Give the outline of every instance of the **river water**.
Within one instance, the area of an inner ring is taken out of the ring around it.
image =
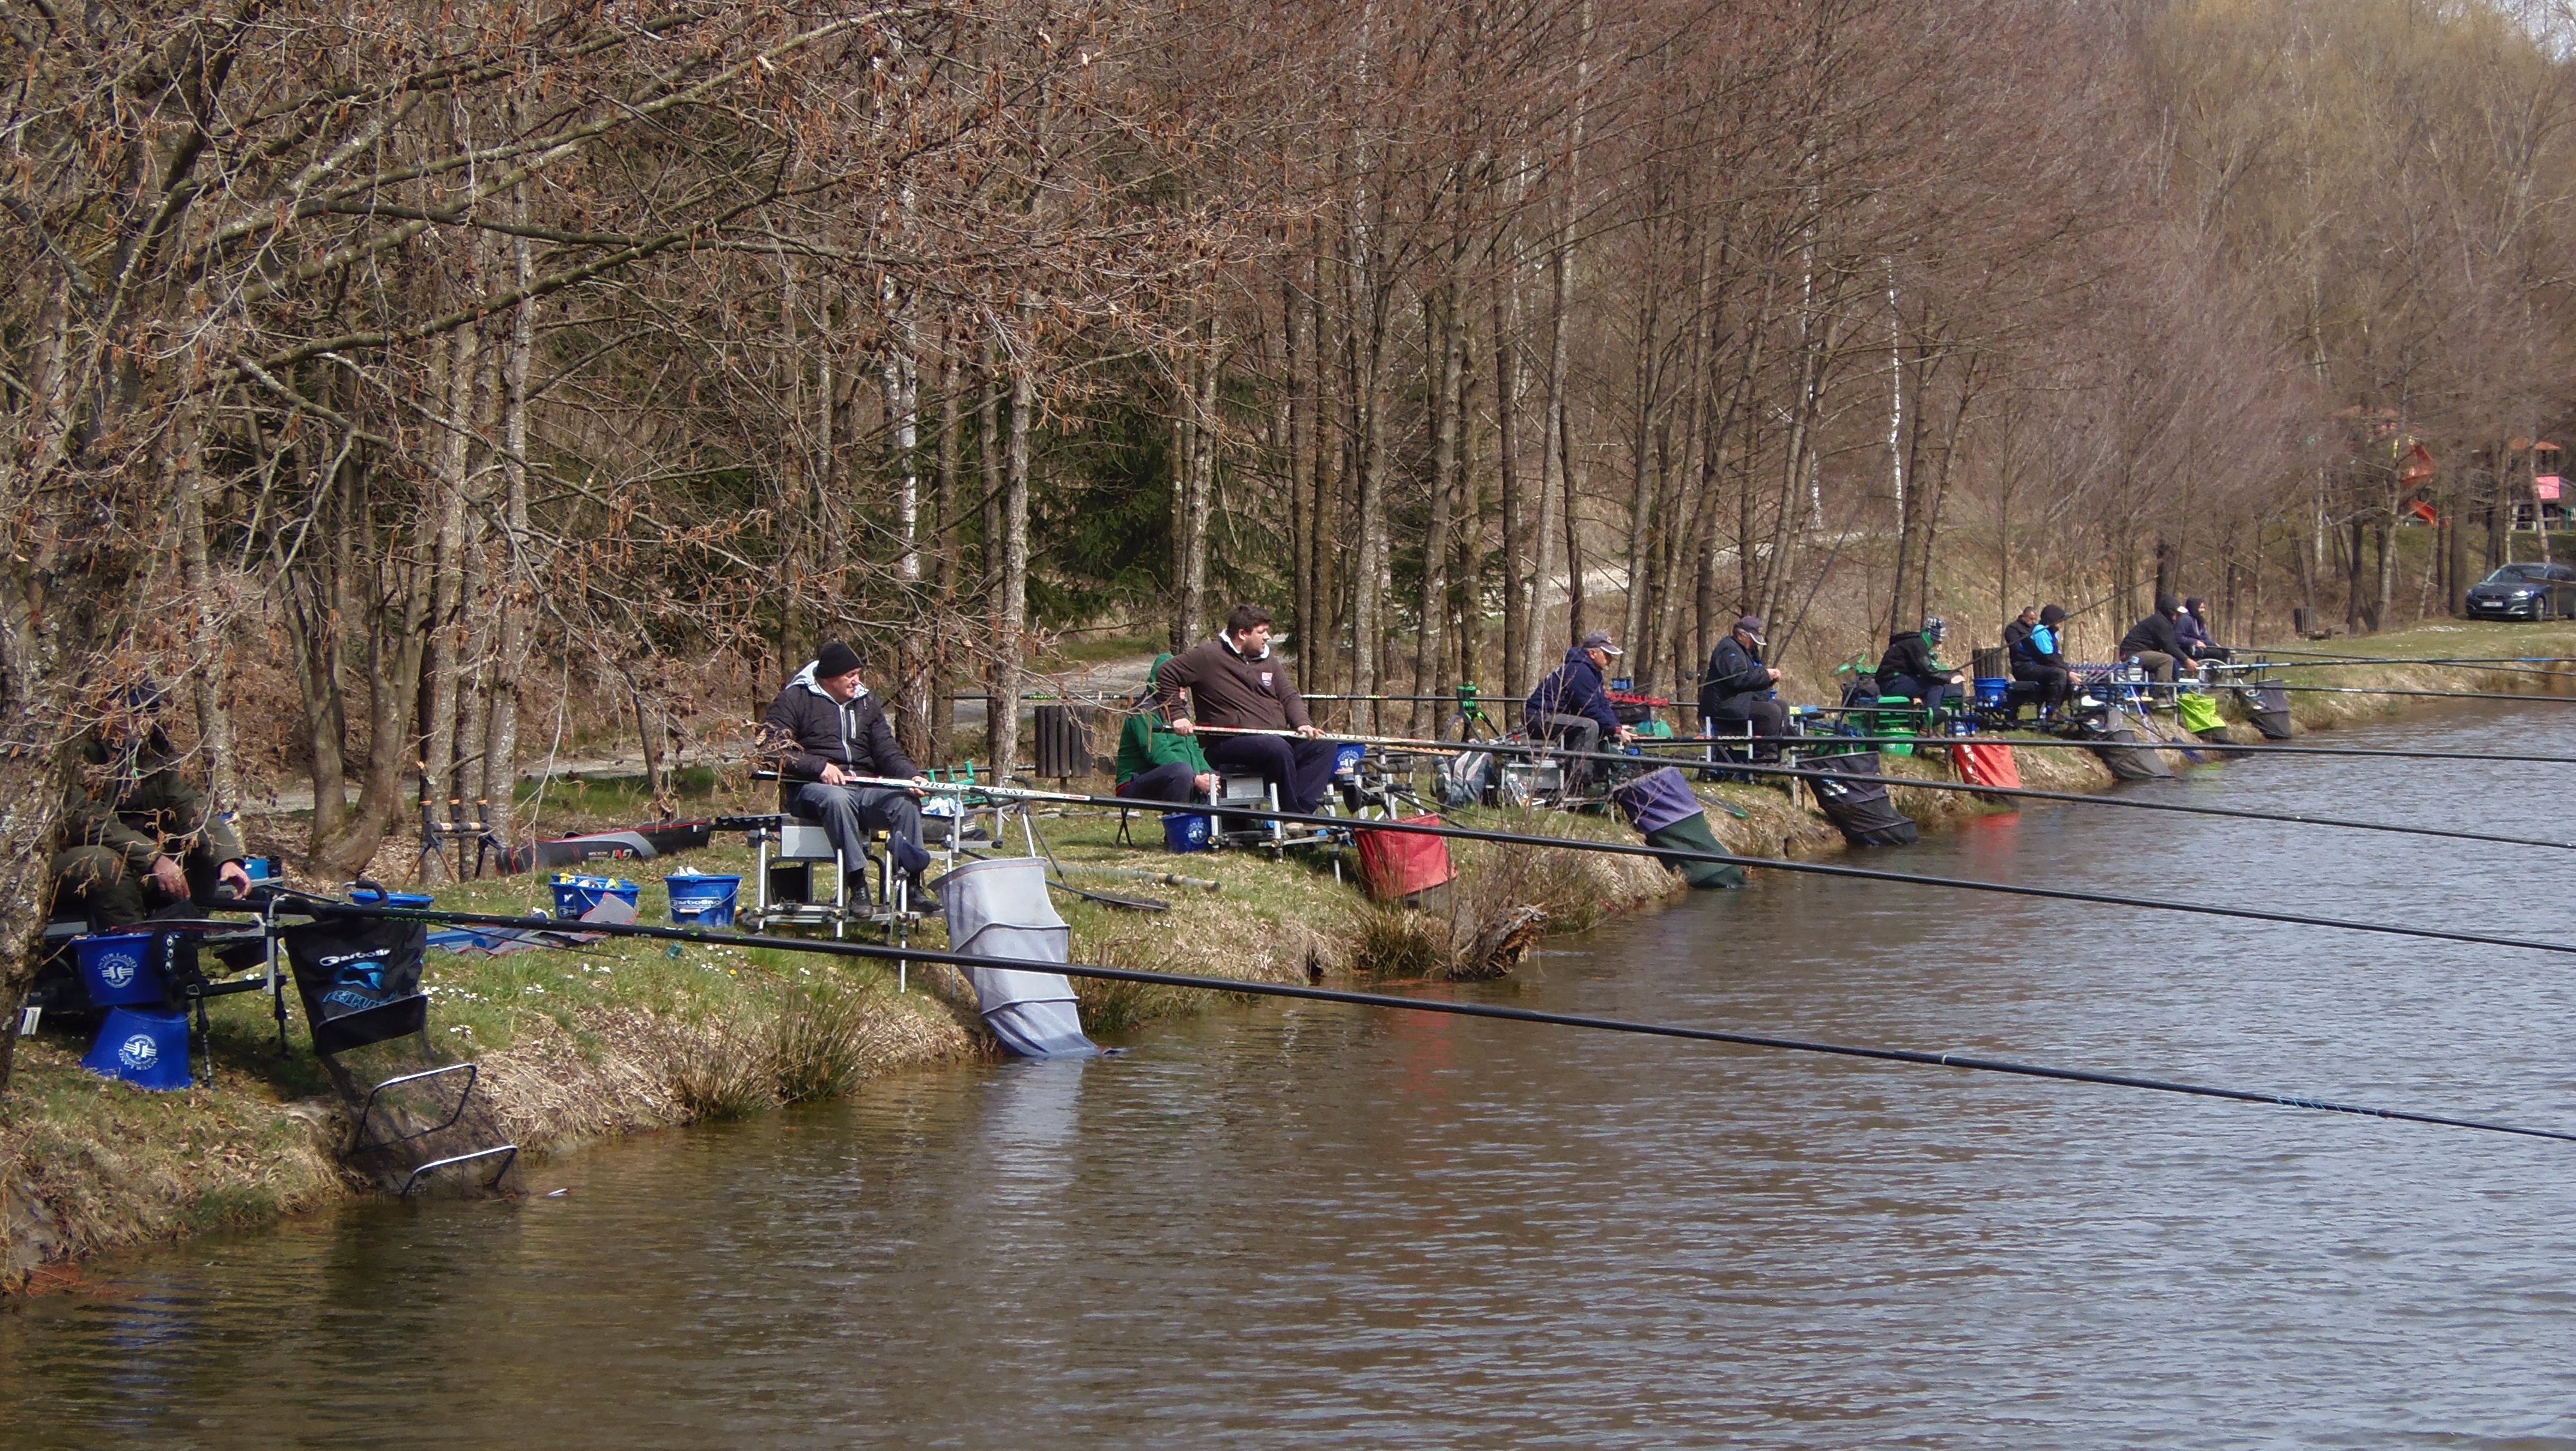
[[[923,1073],[874,1084],[848,1103],[607,1146],[534,1169],[539,1198],[367,1207],[125,1257],[106,1266],[106,1290],[0,1306],[0,1442],[10,1446],[1011,1446],[1047,1442],[1171,1446],[2576,1446],[2576,1146],[2120,1090],[1486,1022],[1273,1002],[1151,1029],[1113,1060]],[[2576,1128],[2565,957],[1775,874],[1551,944],[1518,981],[1449,990],[1534,1007],[2006,1057]],[[1879,866],[2576,939],[2576,854],[2080,807],[2042,807],[1867,859]],[[2553,835],[2569,833],[2558,767],[2279,757],[2132,788],[2177,799]],[[2330,740],[2576,753],[2570,706],[2509,706]]]

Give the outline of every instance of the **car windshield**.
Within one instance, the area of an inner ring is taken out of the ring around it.
[[[2547,577],[2547,567],[2539,564],[2523,565],[2509,565],[2496,569],[2482,582],[2507,584],[2524,583]]]

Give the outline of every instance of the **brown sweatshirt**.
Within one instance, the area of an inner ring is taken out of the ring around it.
[[[1245,659],[1223,636],[1203,642],[1163,663],[1158,674],[1158,702],[1170,716],[1186,716],[1197,724],[1221,727],[1282,730],[1310,725],[1307,708],[1275,653],[1266,651],[1259,659]],[[1182,689],[1189,690],[1195,709],[1179,709]]]

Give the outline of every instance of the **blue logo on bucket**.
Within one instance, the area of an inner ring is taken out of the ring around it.
[[[101,981],[113,988],[123,988],[132,983],[141,966],[140,956],[128,952],[119,951],[100,954],[94,968]]]
[[[117,1056],[121,1065],[130,1070],[139,1071],[149,1069],[159,1062],[159,1047],[150,1035],[137,1033],[127,1038],[119,1047]]]

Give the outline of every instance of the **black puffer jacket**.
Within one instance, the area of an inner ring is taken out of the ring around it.
[[[2177,660],[2190,659],[2179,638],[2173,613],[2162,608],[2139,621],[2123,636],[2118,647],[2119,653],[2125,657],[2148,651],[2160,652]]]
[[[833,701],[815,681],[815,664],[809,663],[780,693],[762,718],[762,748],[787,779],[808,781],[820,779],[826,762],[869,777],[909,778],[919,774],[917,766],[903,753],[877,700],[863,688],[847,703]]]
[[[1893,634],[1875,673],[1883,691],[1888,682],[1899,676],[1907,676],[1923,682],[1945,677],[1950,673],[1937,663],[1921,630]]]
[[[1709,660],[1699,694],[1699,707],[1702,717],[1732,720],[1748,719],[1754,697],[1772,684],[1769,672],[1755,651],[1749,649],[1731,632],[1719,641]]]

